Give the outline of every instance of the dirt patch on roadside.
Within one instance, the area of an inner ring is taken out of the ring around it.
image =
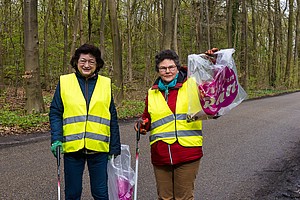
[[[291,199],[296,200],[300,200],[300,143],[297,144],[290,155],[282,161],[276,166],[279,166],[278,170],[275,170],[265,176],[263,175],[268,184],[267,184],[255,193],[255,197],[258,199],[269,200],[289,200]]]

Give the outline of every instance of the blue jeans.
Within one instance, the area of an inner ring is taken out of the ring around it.
[[[108,153],[85,154],[81,152],[76,152],[72,153],[68,153],[64,154],[64,167],[65,189],[65,200],[80,200],[82,192],[82,179],[86,161],[87,163],[90,179],[91,191],[92,195],[95,200],[108,200],[107,171]]]

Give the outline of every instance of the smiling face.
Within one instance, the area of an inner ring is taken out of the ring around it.
[[[89,54],[80,54],[80,56],[77,63],[78,69],[78,70],[82,76],[87,77],[85,78],[92,76],[94,73],[96,69],[97,63],[96,64],[96,59],[93,55]]]
[[[170,59],[164,59],[163,61],[158,64],[158,73],[164,83],[169,83],[175,78],[178,71],[177,67],[174,61]]]

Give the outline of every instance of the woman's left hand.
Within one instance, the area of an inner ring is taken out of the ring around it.
[[[215,64],[217,56],[218,55],[214,54],[216,52],[220,50],[217,48],[213,48],[208,50],[205,52],[205,53],[210,61],[214,64]]]

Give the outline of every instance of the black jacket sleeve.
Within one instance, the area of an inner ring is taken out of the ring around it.
[[[110,149],[109,154],[114,155],[120,155],[121,151],[120,134],[118,122],[117,113],[113,98],[112,96],[110,106],[111,119],[110,126],[110,135],[111,133],[110,140]]]

